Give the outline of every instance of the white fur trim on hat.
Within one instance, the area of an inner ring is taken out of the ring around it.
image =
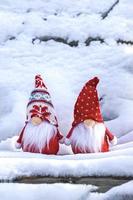
[[[112,141],[111,139],[111,142],[109,142],[113,145],[116,145],[117,143],[117,137],[115,135]]]
[[[21,148],[21,143],[16,142],[15,145],[16,148],[19,149]]]
[[[66,145],[70,145],[71,143],[70,139],[66,138],[65,138],[64,142]]]

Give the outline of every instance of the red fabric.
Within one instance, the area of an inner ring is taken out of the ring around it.
[[[80,148],[76,146],[72,146],[72,150],[74,154],[85,153],[96,153],[94,152],[89,151],[89,149],[80,149]],[[107,141],[105,140],[103,145],[102,146],[100,153],[101,152],[108,152],[109,150],[109,145]]]
[[[41,103],[39,104],[43,103],[41,104],[47,104],[52,107],[53,107],[53,104],[52,103],[47,101],[43,99],[44,100],[32,100],[28,102],[27,107],[31,104],[35,104],[36,105],[35,103]]]
[[[92,119],[98,122],[103,122],[103,120],[100,109],[96,87],[99,81],[98,78],[95,77],[86,83],[79,95],[75,105],[74,112],[74,120],[73,125],[75,125],[81,122],[82,122],[87,119]]]
[[[110,131],[106,128],[104,140],[101,148],[101,151],[98,152],[108,152],[109,150],[109,141],[113,140],[114,136]],[[96,153],[94,152],[89,151],[89,147],[88,149],[81,149],[77,146],[75,145],[71,145],[72,147],[72,151],[73,149],[74,154],[83,153]]]
[[[24,127],[21,132],[17,141],[18,144],[19,142],[22,146],[23,151],[26,152],[36,153],[49,154],[54,154],[56,155],[59,149],[59,140],[63,138],[63,137],[60,133],[58,129],[57,128],[57,133],[55,137],[51,138],[51,140],[50,140],[48,145],[44,147],[43,148],[41,152],[40,152],[38,148],[34,145],[31,146],[30,144],[26,146],[28,147],[24,148],[23,143],[23,137],[24,131],[28,122],[27,121]]]
[[[106,134],[110,142],[111,141],[114,139],[114,135],[106,128]]]
[[[57,127],[58,127],[58,124],[56,116],[55,117],[54,107],[51,100],[51,97],[47,89],[47,88],[44,83],[42,77],[41,79],[41,75],[36,75],[35,78],[35,88],[31,93],[29,101],[27,105],[27,110],[28,122],[32,117],[36,117],[34,116],[41,118],[43,120],[45,120],[54,125]]]
[[[41,79],[41,75],[36,75],[35,78],[35,88],[46,88],[46,87],[44,83],[42,77]]]
[[[37,92],[42,93],[44,93],[50,95],[48,91],[47,92],[46,87],[44,91],[44,88],[41,89],[36,89],[31,92],[31,96],[32,95]]]
[[[17,138],[17,143],[21,143],[20,144],[22,143],[23,134],[27,124],[27,122],[25,122],[25,125],[22,130],[20,134],[18,140]]]
[[[59,139],[57,135],[54,137],[50,139],[52,140],[50,140],[48,145],[44,146],[41,151],[41,153],[39,150],[36,145],[34,145],[30,146],[30,144],[28,145],[24,148],[23,144],[22,143],[22,148],[24,152],[38,153],[47,154],[54,154],[56,155],[59,149]]]
[[[87,119],[92,119],[98,122],[103,122],[103,120],[100,109],[99,103],[98,96],[97,92],[96,87],[99,81],[100,80],[96,77],[87,82],[80,93],[76,102],[74,110],[74,119],[73,126],[77,124],[82,122]]]
[[[46,106],[41,106],[43,105],[37,106],[39,105],[33,105],[33,109],[32,109],[28,112],[31,113],[31,118],[34,117],[38,117],[44,121],[44,120],[48,120],[46,119],[48,118],[50,114],[47,110],[48,110],[48,107]]]
[[[60,140],[64,137],[57,128],[57,134],[58,140]]]
[[[57,132],[56,136],[49,141],[49,145],[44,147],[43,148],[41,152],[40,153],[38,148],[37,150],[37,146],[33,145],[32,148],[29,143],[25,149],[22,140],[23,142],[23,135],[26,125],[25,126],[22,130],[18,139],[17,142],[21,144],[22,146],[23,151],[38,153],[52,154],[56,154],[58,152],[59,146],[59,140],[63,138],[58,129],[58,123],[57,119],[55,115],[53,104],[52,104],[50,95],[40,75],[36,75],[35,78],[35,90],[32,91],[31,94],[28,105],[27,106],[27,119],[28,123],[30,121],[32,117],[39,117],[43,120],[41,121],[46,121],[55,126],[56,126],[57,130]]]
[[[103,118],[101,113],[100,108],[97,91],[96,88],[97,84],[99,83],[99,79],[96,77],[94,77],[94,78],[88,81],[83,88],[80,93],[75,104],[74,111],[74,120],[72,124],[72,127],[67,136],[68,139],[71,135],[74,127],[80,123],[85,121],[87,119],[93,119],[95,121],[99,122],[103,122]]]
[[[66,137],[67,138],[69,139],[71,136],[74,129],[76,125],[73,125],[69,132],[68,133]]]

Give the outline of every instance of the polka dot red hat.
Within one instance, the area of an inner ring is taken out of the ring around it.
[[[99,81],[100,80],[96,77],[94,77],[94,78],[88,81],[83,88],[79,95],[75,105],[74,112],[74,121],[72,125],[74,126],[79,123],[85,121],[87,119],[92,119],[98,122],[103,122],[103,120],[100,109],[99,103],[98,96],[97,92],[96,87]]]
[[[47,89],[47,88],[44,83],[42,77],[41,79],[41,75],[36,75],[35,78],[35,88],[31,93],[27,107],[27,121],[29,121],[32,117],[36,116],[42,119],[43,120],[45,120],[52,124],[56,126],[58,126],[57,119],[55,115],[55,113],[53,105],[51,99],[51,97]]]
[[[98,96],[97,92],[96,87],[99,82],[99,79],[96,77],[94,77],[94,78],[88,81],[83,88],[78,97],[74,108],[74,123],[73,121],[72,126],[76,126],[75,125],[80,123],[86,120],[87,119],[92,119],[98,122],[103,122],[103,120],[100,109],[99,103]]]
[[[98,122],[103,122],[103,118],[101,113],[100,108],[97,91],[96,89],[98,82],[99,84],[99,79],[96,77],[94,77],[94,78],[88,81],[83,88],[80,93],[75,104],[74,111],[74,120],[72,124],[72,127],[70,131],[67,136],[68,139],[70,137],[75,126],[82,122],[83,122],[88,119],[92,119]]]

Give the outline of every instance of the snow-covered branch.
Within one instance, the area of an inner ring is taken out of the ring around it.
[[[68,45],[72,47],[77,47],[79,45],[80,41],[76,40],[69,41],[69,39],[68,38],[64,38],[53,36],[45,36],[41,37],[36,37],[32,39],[32,43],[35,44],[35,41],[39,40],[39,42],[46,42],[51,40],[61,43]],[[99,36],[97,37],[88,37],[85,41],[85,45],[88,46],[93,42],[99,41],[101,43],[106,43],[105,40],[106,39]],[[129,41],[121,39],[117,39],[116,42],[116,43],[121,44],[125,44],[129,45],[127,44],[133,45],[133,41]],[[11,40],[12,38],[14,39],[16,38],[12,37],[11,36]]]
[[[66,44],[72,47],[74,46],[77,47],[79,42],[80,41],[74,41],[74,40],[70,42],[69,42],[67,38],[66,39],[59,37],[45,36],[41,37],[37,37],[33,39],[32,40],[33,45],[37,39],[38,40],[41,42],[46,42],[50,40],[54,40],[54,41]]]
[[[105,19],[114,8],[119,2],[119,0],[116,0],[116,1],[107,11],[102,14],[102,19]]]

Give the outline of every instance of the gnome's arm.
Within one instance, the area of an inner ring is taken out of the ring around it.
[[[27,121],[21,132],[18,139],[17,140],[15,144],[15,147],[18,149],[22,148],[21,147],[23,135],[25,128],[27,124]]]
[[[111,144],[116,145],[117,143],[117,137],[115,136],[106,128],[106,132],[105,133],[107,136]]]
[[[57,130],[57,136],[59,139],[59,143],[62,143],[60,144],[64,143],[64,139],[63,141],[64,137],[61,133],[60,133],[58,129]]]
[[[68,136],[64,136],[64,144],[68,146],[69,145],[71,144],[71,139],[70,138],[74,129],[74,125],[70,130],[68,134],[66,135]]]

